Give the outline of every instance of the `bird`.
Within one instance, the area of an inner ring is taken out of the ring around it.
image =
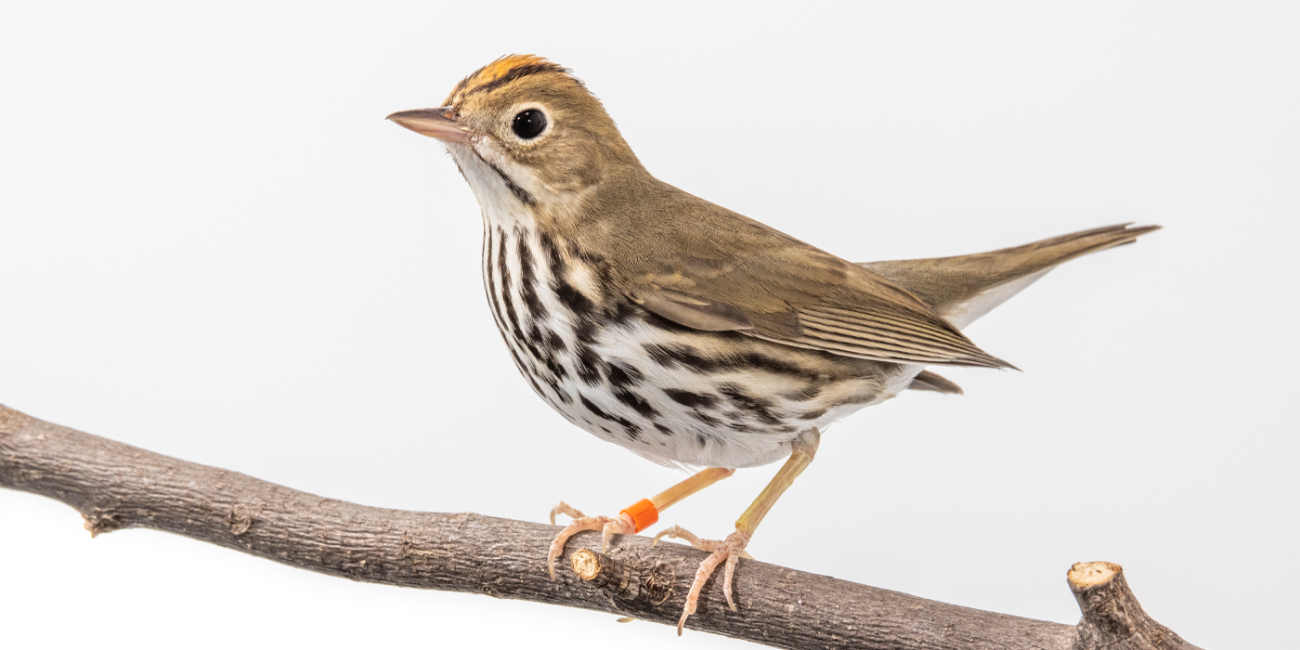
[[[392,112],[389,121],[443,143],[481,206],[483,225],[482,272],[488,306],[514,363],[533,390],[569,423],[658,464],[696,471],[689,478],[612,516],[589,516],[561,501],[550,512],[572,518],[547,550],[550,575],[570,536],[585,530],[600,530],[605,548],[614,534],[635,534],[655,524],[663,510],[742,469],[786,461],[723,539],[704,539],[677,525],[654,536],[682,539],[707,552],[695,575],[677,626],[678,635],[697,608],[701,590],[719,566],[725,566],[723,594],[733,612],[732,577],[759,523],[816,455],[823,430],[837,420],[909,390],[962,393],[929,366],[1014,367],[976,346],[961,330],[1066,260],[1132,242],[1160,226],[1111,225],[981,254],[856,264],[657,179],[643,166],[597,97],[568,69],[540,56],[515,54],[496,59],[461,80],[440,107]]]

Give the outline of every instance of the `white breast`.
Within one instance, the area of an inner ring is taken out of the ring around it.
[[[902,391],[921,368],[878,364],[849,376],[806,352],[737,334],[719,346],[722,335],[690,331],[670,326],[623,300],[620,314],[593,315],[574,308],[575,293],[599,298],[601,289],[592,269],[568,255],[567,243],[544,238],[537,229],[531,206],[524,204],[485,159],[459,146],[451,149],[483,208],[485,229],[483,259],[485,290],[493,315],[517,367],[537,393],[566,419],[591,433],[659,463],[671,465],[746,467],[774,462],[789,454],[789,442],[811,426],[823,429],[836,420]],[[560,250],[555,262],[551,250]]]

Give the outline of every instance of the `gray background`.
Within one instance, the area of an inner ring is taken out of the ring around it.
[[[473,196],[439,145],[382,120],[390,111],[437,105],[458,79],[505,52],[538,52],[572,68],[603,100],[646,165],[663,179],[856,261],[975,252],[1116,222],[1162,223],[1167,229],[1130,246],[1069,264],[972,327],[975,342],[1025,372],[949,370],[965,397],[909,394],[833,427],[816,462],[774,510],[750,547],[759,559],[963,605],[1070,623],[1078,616],[1063,575],[1075,560],[1121,562],[1149,613],[1207,649],[1277,647],[1294,640],[1287,625],[1300,605],[1289,570],[1300,541],[1297,513],[1295,262],[1300,167],[1299,16],[1296,3],[902,3],[853,9],[810,3],[706,8],[659,2],[633,8],[537,1],[516,3],[300,4],[6,3],[0,11],[0,401],[40,418],[338,499],[394,508],[478,512],[539,522],[559,498],[594,513],[612,512],[681,478],[577,430],[549,410],[517,375],[485,307],[479,274],[480,220]],[[72,509],[35,496],[0,491],[0,621],[8,647],[187,647],[491,644],[680,648],[738,646],[738,642],[561,608],[349,583],[152,531],[122,531],[91,541]],[[722,536],[776,468],[750,469],[671,510],[664,520]]]

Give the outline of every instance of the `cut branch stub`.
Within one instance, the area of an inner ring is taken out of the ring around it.
[[[1074,564],[1066,576],[1084,617],[1077,627],[1078,633],[1075,650],[1200,650],[1154,620],[1145,612],[1128,586],[1121,566],[1107,562],[1087,562]]]
[[[672,597],[676,584],[675,572],[671,564],[663,562],[642,562],[629,558],[622,559],[583,548],[574,552],[571,558],[571,565],[575,573],[583,580],[600,588],[619,600],[634,600],[642,598],[651,605],[658,606]]]

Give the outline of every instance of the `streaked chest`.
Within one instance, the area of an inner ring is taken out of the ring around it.
[[[609,295],[603,261],[584,253],[573,244],[522,222],[500,223],[485,223],[483,266],[485,291],[492,314],[515,364],[534,390],[566,419],[591,433],[660,463],[741,467],[770,463],[788,453],[787,443],[806,428],[822,426],[896,392],[909,370],[895,365],[849,360],[763,341],[738,334],[690,331],[649,314],[622,297]]]

